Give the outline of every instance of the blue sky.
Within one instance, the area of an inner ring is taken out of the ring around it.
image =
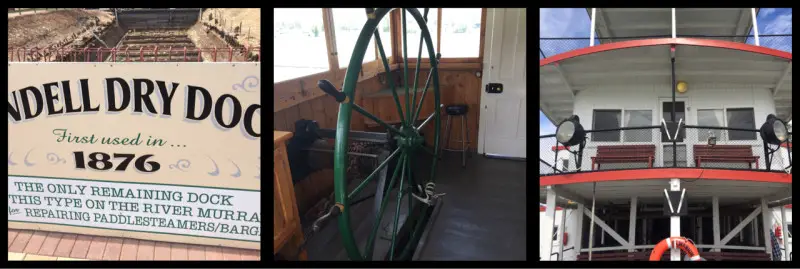
[[[540,11],[540,37],[581,37],[585,38],[589,37],[590,29],[590,19],[585,8],[542,8]],[[759,34],[792,34],[792,8],[762,8],[757,15],[757,19]],[[776,39],[762,38],[760,41],[761,45],[791,52],[791,43],[774,41],[785,41],[785,38]],[[555,126],[548,120],[544,114],[540,111],[539,115],[540,125],[540,135],[554,134],[555,130]],[[551,56],[558,53],[562,53],[565,51],[544,51],[547,56]],[[751,38],[748,43],[753,44],[754,40]],[[577,49],[578,47],[571,48],[570,49]]]

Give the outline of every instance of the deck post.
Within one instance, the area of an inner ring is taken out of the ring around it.
[[[637,211],[638,197],[634,196],[631,199],[631,207],[630,211],[629,224],[628,241],[629,243],[628,248],[628,252],[634,252],[635,240],[636,219]]]
[[[564,260],[563,256],[564,252],[564,239],[563,237],[566,230],[565,228],[567,215],[567,210],[565,207],[563,210],[562,208],[561,218],[561,222],[558,231],[558,237],[559,250],[559,254],[558,258],[561,262],[562,261]]]
[[[697,225],[699,230],[698,232],[698,236],[697,240],[698,244],[702,244],[703,242],[703,218],[702,216],[697,218]]]
[[[758,30],[757,21],[756,11],[755,8],[751,8],[752,19],[753,23],[753,27],[755,43],[756,46],[760,46]]]
[[[595,35],[596,15],[596,8],[592,8],[591,15],[590,37],[590,47],[593,46],[594,46],[595,39]]]
[[[677,9],[673,8],[671,10],[671,22],[672,38],[676,38],[676,10]]]
[[[556,198],[556,194],[552,187],[548,185],[547,189],[546,204],[544,222],[540,229],[540,238],[542,238],[544,242],[549,242],[549,244],[541,247],[540,255],[543,261],[551,261],[552,245],[552,237],[553,227],[555,223]]]
[[[784,247],[783,257],[784,257],[783,261],[789,261],[788,234],[789,233],[788,228],[785,206],[780,206],[781,210],[781,223],[782,239]]]
[[[713,240],[713,246],[719,246],[721,241],[720,236],[720,231],[719,208],[719,196],[712,196],[712,227],[714,239]],[[720,248],[714,248],[710,251],[715,252],[720,252]]]
[[[573,242],[573,246],[575,250],[576,256],[576,260],[578,254],[579,256],[582,249],[583,221],[584,204],[580,203],[577,203],[576,220],[576,225],[574,225],[572,234]]]
[[[681,222],[680,216],[670,216],[670,237],[681,237],[680,230],[680,220]],[[670,181],[670,191],[680,191],[680,179],[676,178],[672,178]],[[677,248],[673,248],[670,250],[671,256],[671,261],[680,261],[681,259],[680,250]],[[675,212],[679,211],[679,209]]]
[[[761,198],[761,203],[763,222],[763,230],[765,241],[764,239],[765,247],[765,252],[772,257],[772,244],[770,239],[771,237],[770,231],[772,226],[772,221],[771,217],[772,215],[767,205],[767,202],[765,198]]]

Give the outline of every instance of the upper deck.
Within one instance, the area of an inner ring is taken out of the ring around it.
[[[614,170],[685,168],[689,178],[698,176],[691,171],[730,170],[786,175],[785,169],[791,166],[791,142],[779,146],[771,145],[766,149],[758,130],[770,113],[787,122],[792,120],[792,91],[791,34],[758,35],[758,9],[725,8],[703,9],[692,8],[596,9],[587,8],[586,12],[592,23],[589,37],[540,38],[540,109],[555,126],[572,115],[578,115],[586,132],[586,145],[582,154],[573,154],[578,145],[566,150],[557,143],[554,134],[540,136],[540,174],[546,182],[551,175]],[[646,161],[633,157],[628,161],[603,161],[600,152],[620,150],[620,146],[653,148],[643,155],[652,156]],[[733,146],[739,155],[726,159],[704,159],[711,136],[719,146]],[[674,104],[676,112],[674,120],[683,122],[679,140],[673,143],[665,132],[661,120],[671,120]],[[724,178],[737,177],[762,178],[761,174],[741,173],[737,175],[725,174]],[[683,90],[672,90],[676,82],[683,82]],[[637,179],[648,176],[636,174]],[[665,175],[651,175],[663,179]]]
[[[540,66],[540,109],[554,125],[569,117],[578,113],[579,99],[588,93],[611,89],[632,88],[628,93],[643,89],[666,88],[660,94],[670,95],[669,89],[673,77],[690,85],[692,89],[679,97],[722,89],[743,89],[753,93],[744,93],[768,96],[761,104],[755,104],[786,121],[791,120],[791,66],[792,34],[758,34],[757,19],[760,9],[723,8],[705,9],[691,8],[593,9],[586,9],[592,29],[587,36],[553,37],[541,37],[539,42]],[[697,95],[688,98],[708,100],[708,95],[702,97]],[[596,101],[586,100],[590,103],[602,103],[600,99]],[[674,71],[670,62],[674,55]],[[615,91],[614,96],[618,98],[621,94]]]

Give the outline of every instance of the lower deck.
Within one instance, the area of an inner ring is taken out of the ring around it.
[[[551,241],[544,239],[540,244],[542,260],[589,260],[590,252],[593,260],[649,260],[650,254],[658,243],[667,238],[678,236],[689,239],[696,247],[702,257],[708,260],[792,260],[792,215],[791,202],[791,184],[778,185],[748,181],[691,179],[693,180],[623,180],[596,183],[596,187],[581,186],[589,183],[542,186],[540,198],[540,235],[552,235]],[[680,200],[671,194],[673,205],[683,208],[678,216],[671,215],[665,192],[674,182],[679,182]],[[670,260],[669,250],[662,260]]]
[[[459,153],[446,153],[438,166],[436,192],[447,193],[441,198],[442,202],[434,213],[415,255],[415,260],[526,260],[526,171],[525,162],[487,158],[476,154],[469,158],[465,168],[461,166],[461,159]],[[307,241],[308,260],[347,260],[347,256],[340,238],[337,224],[334,220]],[[373,223],[373,199],[354,206],[351,210],[351,220],[356,240],[361,242],[358,248],[363,249],[365,240]],[[387,240],[377,239],[374,258],[380,260],[389,248]],[[385,217],[382,222],[385,232],[378,231],[386,237],[391,229],[390,218]],[[387,210],[392,211],[396,207],[391,197]],[[405,213],[408,207],[401,204],[401,212]],[[420,163],[431,163],[421,158]],[[373,185],[364,189],[376,189]],[[384,216],[394,216],[392,212]]]

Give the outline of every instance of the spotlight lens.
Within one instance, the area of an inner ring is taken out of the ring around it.
[[[574,135],[575,131],[575,124],[571,121],[564,121],[558,128],[556,136],[558,142],[562,143],[566,143],[571,140]]]
[[[773,123],[773,130],[777,139],[782,142],[786,141],[786,140],[788,136],[788,131],[785,124],[783,122],[779,120],[775,120]]]

